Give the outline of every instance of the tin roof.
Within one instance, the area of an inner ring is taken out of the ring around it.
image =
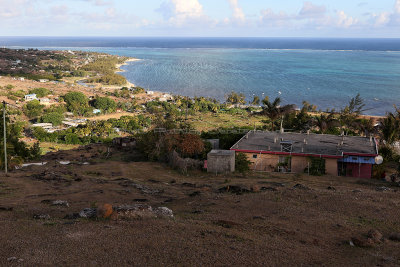
[[[255,153],[287,153],[294,154],[315,155],[341,157],[344,155],[364,156],[368,156],[372,157],[378,154],[376,143],[375,139],[353,136],[342,136],[318,134],[296,133],[267,132],[257,131],[250,131],[238,142],[231,148],[232,150]]]

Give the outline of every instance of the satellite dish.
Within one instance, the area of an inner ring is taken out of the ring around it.
[[[384,160],[382,156],[378,155],[380,156],[375,157],[375,163],[378,165],[382,164]]]

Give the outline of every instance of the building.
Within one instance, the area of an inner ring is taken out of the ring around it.
[[[347,176],[363,178],[371,178],[375,159],[378,155],[378,150],[376,140],[372,138],[349,136],[342,136],[302,133],[290,133],[272,132],[250,131],[230,149],[234,151],[245,153],[252,163],[253,170],[259,171],[299,173],[308,172],[315,167],[316,162],[323,162],[322,173],[337,176]]]
[[[99,109],[94,109],[93,112],[93,114],[100,114],[101,112],[101,110]]]
[[[51,105],[51,102],[49,98],[41,98],[39,99],[40,103],[40,104],[45,105]]]
[[[26,102],[27,101],[37,100],[37,95],[35,94],[29,94],[24,96]]]
[[[46,83],[50,81],[47,79],[39,79],[40,84],[41,83]]]
[[[113,139],[113,145],[119,147],[129,148],[133,148],[136,147],[136,139],[132,137],[118,137]]]
[[[220,174],[234,172],[235,170],[235,151],[229,150],[210,150],[212,151],[207,154],[207,172],[211,173]]]

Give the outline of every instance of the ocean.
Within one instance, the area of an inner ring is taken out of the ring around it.
[[[255,94],[260,97],[269,96],[270,98],[281,97],[284,103],[293,103],[301,107],[303,99],[317,106],[320,110],[333,109],[339,110],[358,92],[365,101],[368,115],[381,115],[394,110],[393,105],[400,105],[400,39],[327,39],[293,38],[134,38],[30,37],[0,37],[0,45],[12,48],[66,49],[102,52],[142,59],[122,67],[126,71],[122,73],[133,84],[152,90],[190,96],[204,96],[223,100],[228,93],[232,91],[244,94],[249,102]]]

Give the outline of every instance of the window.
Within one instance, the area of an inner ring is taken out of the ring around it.
[[[254,154],[253,157],[255,159],[259,156],[256,154]]]

